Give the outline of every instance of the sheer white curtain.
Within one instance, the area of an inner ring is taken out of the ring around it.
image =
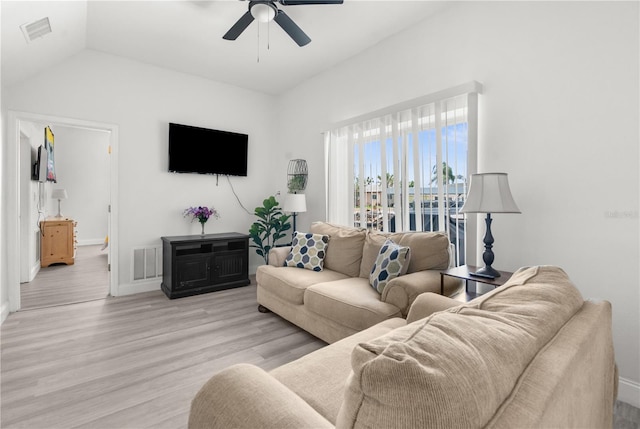
[[[326,203],[328,221],[338,224],[360,226],[383,231],[445,231],[456,246],[458,264],[464,263],[465,242],[475,244],[475,237],[468,237],[470,229],[459,212],[467,190],[467,178],[477,170],[477,95],[481,90],[481,85],[475,81],[464,85],[394,106],[337,124],[325,133]]]

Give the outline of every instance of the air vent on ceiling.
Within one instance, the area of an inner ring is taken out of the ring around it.
[[[51,28],[49,20],[50,18],[46,17],[39,20],[29,23],[21,25],[20,27],[22,31],[27,42],[31,42],[38,38],[42,37],[47,34],[51,33]]]

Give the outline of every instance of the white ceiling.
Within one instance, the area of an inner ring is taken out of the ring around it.
[[[446,6],[446,2],[419,0],[346,0],[340,5],[315,5],[280,6],[313,41],[301,48],[275,23],[261,24],[256,20],[234,41],[223,40],[222,36],[248,10],[248,2],[239,0],[195,1],[188,0],[160,1],[12,1],[1,0],[2,85],[11,85],[40,72],[85,49],[91,49],[238,86],[271,94],[278,94],[378,43],[382,40],[429,17]],[[19,26],[43,18],[50,17],[52,33],[27,44]]]

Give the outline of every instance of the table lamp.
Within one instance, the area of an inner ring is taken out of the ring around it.
[[[63,217],[61,213],[61,200],[63,199],[67,199],[68,197],[67,193],[65,189],[55,189],[52,191],[51,198],[53,199],[57,199],[58,201],[58,212],[56,216],[56,218],[61,218]]]
[[[471,275],[488,278],[495,278],[500,277],[500,273],[491,266],[494,260],[494,254],[492,250],[494,239],[491,233],[491,224],[492,222],[491,213],[521,213],[514,201],[509,187],[507,173],[484,173],[482,174],[472,174],[470,184],[469,191],[465,202],[460,211],[462,213],[486,213],[486,232],[483,240],[485,247],[483,255],[483,259],[485,266]]]

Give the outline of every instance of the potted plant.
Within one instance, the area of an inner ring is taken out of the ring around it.
[[[295,174],[290,176],[287,184],[289,193],[297,193],[304,190],[306,188],[307,176],[306,174]]]
[[[289,221],[291,215],[284,214],[281,210],[278,202],[273,195],[263,201],[263,206],[255,208],[254,213],[259,219],[252,224],[249,231],[249,234],[253,242],[250,246],[256,249],[256,253],[264,258],[266,264],[268,264],[268,255],[271,248],[276,247],[276,242],[280,239],[286,236],[285,232],[291,229],[291,225]]]

